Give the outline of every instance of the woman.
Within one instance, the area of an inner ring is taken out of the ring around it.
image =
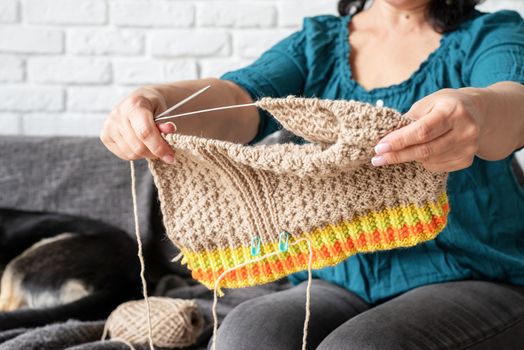
[[[486,14],[475,11],[475,0],[376,0],[364,10],[364,1],[343,1],[339,5],[342,17],[322,16],[306,19],[302,30],[281,41],[248,67],[226,74],[220,79],[204,79],[138,89],[112,112],[102,132],[102,140],[110,150],[123,159],[159,158],[172,163],[173,155],[152,121],[152,116],[206,84],[213,84],[213,89],[192,102],[186,109],[246,103],[263,96],[302,95],[333,99],[353,99],[398,109],[415,122],[386,136],[377,144],[372,164],[378,166],[411,161],[420,162],[427,170],[450,172],[448,187],[451,211],[446,229],[434,240],[413,248],[353,256],[337,266],[316,271],[312,292],[312,311],[308,340],[310,349],[524,349],[524,191],[517,182],[511,165],[514,152],[524,145],[524,22],[517,13],[508,11]],[[217,344],[219,349],[295,349],[300,347],[304,307],[305,273],[298,273],[290,277],[297,287],[241,304],[227,316],[219,330]],[[203,115],[177,122],[178,132],[244,143],[256,142],[278,128],[275,120],[252,107],[236,111]],[[158,128],[165,133],[173,132],[173,125],[162,125]],[[353,8],[357,14],[346,15]]]

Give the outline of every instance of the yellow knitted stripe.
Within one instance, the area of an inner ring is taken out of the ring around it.
[[[336,225],[330,225],[305,234],[312,242],[313,249],[319,249],[326,243],[324,239],[320,239],[334,233],[338,236],[341,234],[347,237],[356,238],[362,234],[370,235],[377,229],[384,232],[389,228],[395,229],[399,229],[406,224],[411,226],[418,222],[429,223],[434,216],[441,216],[444,212],[444,207],[448,202],[446,194],[442,194],[436,202],[428,203],[420,207],[413,204],[406,206],[385,209],[379,212],[371,212],[370,214],[355,218],[349,222],[343,222]],[[244,257],[248,256],[252,259],[250,246],[240,246],[242,247],[218,249],[207,251],[196,252],[182,249],[183,255],[187,260],[197,264],[191,267],[195,269],[207,269],[211,267],[207,258],[203,262],[199,258],[204,256],[209,257],[230,256],[234,259],[229,263],[220,259],[213,259],[213,268],[219,269],[224,267],[229,268],[237,264],[244,262]],[[263,255],[278,249],[278,241],[261,244],[261,254]],[[276,233],[276,239],[278,239],[278,233]],[[232,265],[233,262],[238,262]]]
[[[344,260],[349,256],[359,252],[370,252],[412,246],[434,238],[445,226],[449,206],[445,192],[435,201],[421,206],[411,205],[387,209],[355,218],[351,221],[319,228],[302,236],[310,239],[314,256],[312,267],[316,269],[334,265]],[[229,288],[243,287],[270,282],[307,268],[308,244],[303,242],[299,244],[290,246],[288,252],[270,257],[263,261],[230,273],[221,281],[221,286]],[[182,250],[189,267],[193,272],[193,276],[211,289],[215,280],[223,271],[253,259],[250,247],[237,247],[197,252]],[[261,245],[261,256],[278,250],[278,242],[270,242]],[[293,241],[293,237],[290,237],[290,245]]]

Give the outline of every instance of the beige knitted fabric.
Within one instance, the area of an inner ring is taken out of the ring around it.
[[[152,338],[152,342],[156,347],[165,348],[173,348],[186,347],[195,343],[197,338],[202,332],[204,325],[204,321],[203,316],[194,300],[188,300],[158,297],[148,297],[151,308]],[[135,345],[144,345],[148,344],[148,324],[145,300],[127,302],[121,305],[111,313],[106,323],[106,330],[111,338],[125,341]]]
[[[287,129],[311,142],[303,145],[288,144],[248,146],[184,135],[172,134],[165,137],[175,153],[175,164],[170,165],[157,160],[149,162],[159,194],[167,235],[181,250],[194,278],[211,288],[222,272],[258,257],[278,250],[283,253],[227,273],[221,281],[222,287],[241,287],[270,282],[307,267],[308,248],[306,243],[290,244],[304,236],[311,242],[313,253],[313,268],[319,268],[336,264],[356,253],[412,246],[435,237],[444,228],[449,208],[446,195],[446,174],[428,172],[416,162],[375,168],[370,165],[374,146],[385,134],[410,123],[396,111],[353,101],[338,101],[289,97],[282,99],[265,98],[257,102],[257,106],[269,112]]]

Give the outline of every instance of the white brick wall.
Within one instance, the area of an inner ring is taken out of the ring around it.
[[[19,8],[17,0],[3,0],[0,4],[0,23],[12,23],[17,21],[19,17],[18,12],[19,12]]]
[[[299,27],[304,16],[335,12],[337,0],[0,0],[0,134],[31,135],[97,135],[106,113],[135,87],[140,85],[220,75],[226,71],[246,65],[271,45]],[[524,0],[489,0],[483,5],[484,9],[514,8],[524,14]]]
[[[95,0],[23,0],[23,5],[22,16],[23,20],[31,24],[64,25],[102,25],[107,23],[107,5],[105,1]]]

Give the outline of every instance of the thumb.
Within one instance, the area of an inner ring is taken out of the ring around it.
[[[409,111],[404,114],[403,117],[409,119],[413,121],[415,121],[428,114],[432,109],[432,105],[430,97],[426,97],[422,99],[413,104]]]

